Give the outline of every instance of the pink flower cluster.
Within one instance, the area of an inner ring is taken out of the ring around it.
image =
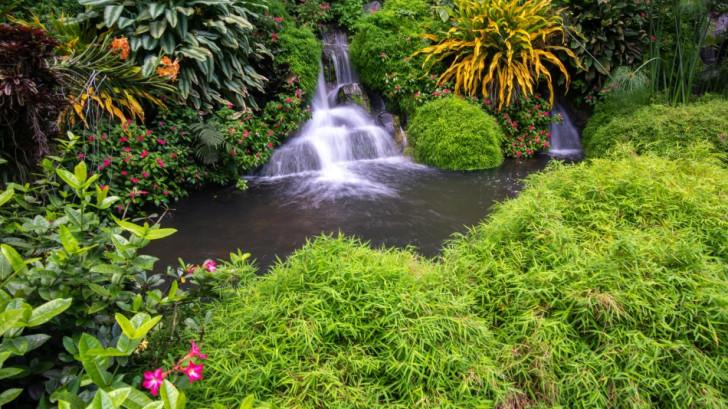
[[[142,386],[150,392],[154,396],[158,396],[160,387],[163,385],[164,381],[170,374],[177,373],[184,374],[188,379],[192,383],[203,379],[204,364],[196,362],[195,360],[205,360],[208,356],[202,353],[198,345],[191,339],[191,346],[189,352],[183,357],[170,369],[166,371],[160,368],[150,371],[144,371],[143,377]]]

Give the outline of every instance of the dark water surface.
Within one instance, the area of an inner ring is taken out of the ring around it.
[[[524,162],[508,160],[498,169],[475,172],[445,172],[413,164],[401,157],[389,159],[353,163],[347,170],[347,178],[340,180],[323,179],[315,174],[273,178],[256,178],[249,181],[250,188],[243,192],[230,188],[199,192],[178,203],[174,211],[165,217],[162,225],[179,229],[175,235],[152,243],[146,250],[161,259],[157,266],[176,265],[178,256],[189,262],[196,263],[208,258],[227,258],[229,252],[238,249],[252,253],[259,267],[266,270],[278,257],[283,258],[304,244],[307,238],[323,233],[343,233],[356,236],[377,246],[414,246],[425,256],[436,256],[444,241],[454,232],[462,232],[484,218],[493,204],[514,196],[522,187],[521,180],[529,174],[543,169],[549,159],[544,156]],[[360,181],[350,177],[357,174],[366,175]]]

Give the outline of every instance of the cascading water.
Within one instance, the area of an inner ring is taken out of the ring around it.
[[[559,123],[555,123],[551,125],[551,147],[548,153],[550,156],[561,159],[574,160],[579,160],[582,156],[582,150],[580,140],[579,132],[572,122],[567,112],[564,107],[557,103],[554,107],[552,114],[554,115],[559,114],[563,120]]]
[[[336,100],[337,94],[342,87],[354,84],[356,80],[356,75],[349,60],[346,34],[337,33],[326,36],[324,43],[324,51],[334,68],[336,79],[335,84],[326,84],[323,67],[320,71],[316,94],[312,102],[312,117],[301,129],[299,133],[283,146],[276,150],[262,172],[262,176],[272,178],[298,176],[307,176],[301,187],[321,187],[321,182],[325,182],[329,191],[333,184],[338,187],[345,186],[351,190],[379,193],[387,193],[388,188],[375,182],[368,175],[365,164],[374,160],[401,163],[407,162],[402,156],[391,135],[383,128],[377,125],[372,117],[360,106],[353,104],[337,104]]]

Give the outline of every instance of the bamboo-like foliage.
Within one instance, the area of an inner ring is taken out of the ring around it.
[[[526,1],[518,0],[456,0],[452,27],[443,35],[428,34],[424,37],[436,43],[417,52],[426,55],[425,66],[437,62],[449,63],[449,67],[440,75],[439,80],[441,84],[453,80],[456,93],[465,93],[472,96],[479,95],[497,97],[499,109],[510,103],[518,93],[532,96],[540,80],[545,78],[552,103],[554,98],[553,79],[550,66],[559,70],[569,84],[570,77],[565,66],[559,58],[559,54],[569,57],[579,65],[576,55],[564,45],[565,35],[561,17],[551,9],[551,0]]]

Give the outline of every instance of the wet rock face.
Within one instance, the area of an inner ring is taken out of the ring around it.
[[[365,109],[367,112],[371,112],[371,105],[368,98],[361,88],[358,83],[343,84],[339,88],[336,95],[336,104],[353,104],[358,105]]]

